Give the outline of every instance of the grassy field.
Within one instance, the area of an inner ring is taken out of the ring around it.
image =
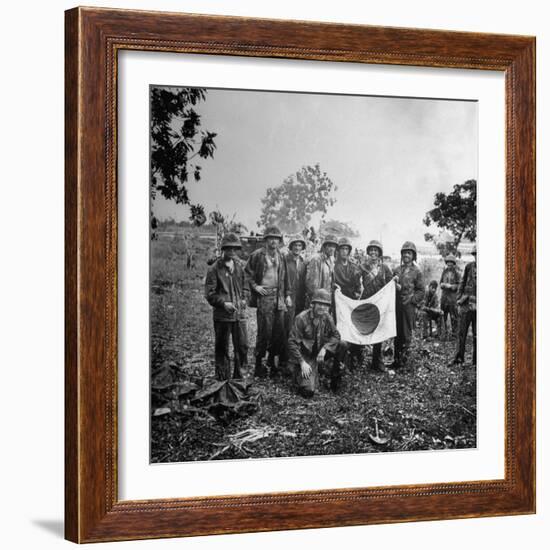
[[[292,456],[471,448],[476,446],[476,369],[468,364],[471,353],[471,341],[469,337],[464,367],[449,366],[454,354],[456,343],[431,339],[422,341],[417,330],[412,354],[414,365],[410,370],[375,373],[369,370],[370,350],[365,355],[363,366],[353,371],[345,372],[342,387],[336,395],[324,387],[310,401],[297,396],[289,379],[271,381],[250,379],[256,399],[254,408],[231,418],[220,418],[199,407],[183,407],[180,411],[156,416],[152,407],[152,462],[167,462],[216,459],[257,458]],[[194,240],[195,266],[187,270],[185,257],[176,241],[163,239],[152,242],[152,286],[151,293],[152,331],[151,354],[153,375],[168,367],[179,382],[198,380],[214,374],[213,355],[214,344],[211,308],[203,297],[203,282],[207,267],[206,258],[210,253],[209,244]],[[253,364],[253,348],[255,341],[255,310],[249,309],[249,359]],[[376,421],[382,438],[388,439],[385,444],[373,443]],[[438,278],[439,265],[430,265],[426,278]]]

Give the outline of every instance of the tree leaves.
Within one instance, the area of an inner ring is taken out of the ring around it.
[[[435,194],[434,203],[435,208],[427,212],[423,221],[425,225],[429,226],[433,223],[440,228],[449,232],[454,238],[453,242],[436,243],[437,248],[443,256],[450,253],[458,254],[458,247],[463,237],[474,242],[476,238],[477,192],[477,181],[472,179],[460,184],[456,184],[448,195],[441,192]],[[434,241],[434,236],[429,233],[425,233],[425,241]]]
[[[316,213],[326,214],[328,208],[335,203],[334,193],[337,187],[327,174],[321,170],[319,163],[312,166],[304,166],[294,174],[288,176],[280,186],[267,189],[266,195],[262,200],[262,207],[259,226],[277,225],[284,233],[295,233],[301,231],[309,225],[312,215]]]
[[[187,184],[191,178],[198,183],[201,179],[201,166],[191,161],[197,156],[204,159],[213,158],[216,147],[215,142],[216,133],[200,130],[201,118],[193,107],[206,99],[207,90],[200,88],[174,88],[152,87],[150,92],[151,110],[151,162],[150,189],[151,199],[155,198],[158,191],[165,198],[180,204],[190,204]],[[191,212],[191,220],[197,225],[202,225],[206,219],[202,205],[193,205]]]

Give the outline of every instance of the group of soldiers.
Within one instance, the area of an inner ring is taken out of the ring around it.
[[[360,264],[351,259],[352,246],[350,240],[327,235],[322,241],[321,250],[307,261],[303,257],[306,241],[299,234],[290,238],[287,252],[282,252],[283,236],[277,227],[271,226],[264,231],[264,246],[254,251],[245,263],[239,259],[238,252],[242,247],[239,237],[234,233],[225,234],[221,244],[221,255],[208,270],[205,283],[205,297],[213,308],[215,340],[215,369],[217,379],[242,378],[248,365],[247,307],[256,307],[257,333],[255,351],[254,376],[262,378],[292,375],[298,392],[305,397],[311,397],[319,386],[320,371],[326,371],[332,390],[338,390],[345,365],[356,368],[361,363],[364,347],[341,340],[334,318],[334,291],[337,287],[346,297],[357,300],[370,298],[392,280],[396,286],[396,337],[394,341],[394,368],[403,368],[409,364],[413,331],[419,311],[425,324],[434,320],[440,328],[449,317],[454,335],[459,334],[455,364],[463,363],[468,326],[472,325],[475,364],[476,302],[476,261],[467,265],[463,277],[458,271],[455,257],[446,257],[446,267],[441,277],[441,310],[437,298],[437,282],[432,280],[426,293],[422,273],[416,264],[417,252],[413,242],[407,241],[402,246],[400,264],[393,271],[383,260],[383,244],[373,239],[366,248],[366,258]],[[382,343],[373,344],[371,369],[382,370]],[[229,353],[229,338],[233,343],[234,361],[231,367]]]

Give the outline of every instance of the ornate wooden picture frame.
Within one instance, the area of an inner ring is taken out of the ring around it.
[[[76,8],[66,12],[66,162],[65,175],[66,197],[66,384],[65,395],[66,479],[66,538],[76,542],[90,542],[336,526],[535,513],[535,41],[533,37],[242,18],[88,8]],[[506,116],[506,163],[505,382],[505,478],[466,482],[328,490],[135,501],[118,500],[117,365],[117,55],[122,50],[134,50],[348,62],[500,71],[505,74]]]

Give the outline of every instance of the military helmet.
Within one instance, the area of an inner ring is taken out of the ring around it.
[[[300,242],[305,250],[306,247],[306,243],[304,239],[299,235],[290,235],[289,238],[288,248],[290,249],[294,243],[299,242]]]
[[[444,259],[445,263],[449,262],[453,262],[456,266],[456,257],[452,254],[448,254]]]
[[[342,248],[343,247],[348,247],[350,252],[352,251],[352,245],[350,241],[347,237],[341,237],[338,241],[338,249]]]
[[[314,291],[311,303],[319,303],[331,306],[331,297],[329,291],[328,291],[324,289],[318,289]]]
[[[417,250],[415,244],[411,241],[407,241],[402,245],[401,250],[401,254],[405,251],[409,251],[413,252],[413,258],[416,262],[417,256]]]
[[[371,240],[367,246],[366,249],[367,255],[368,253],[370,248],[378,248],[380,256],[381,258],[383,255],[383,248],[381,242],[377,240]]]
[[[233,247],[231,248],[242,248],[242,246],[241,242],[239,238],[236,234],[232,233],[227,233],[223,236],[221,244],[221,249]]]
[[[269,226],[268,228],[267,226],[263,236],[264,240],[271,237],[277,238],[281,240],[282,242],[283,238],[283,237],[281,232],[278,227],[274,226]]]
[[[329,234],[323,238],[322,246],[324,246],[328,244],[332,244],[337,247],[338,246],[338,242],[336,236]]]

